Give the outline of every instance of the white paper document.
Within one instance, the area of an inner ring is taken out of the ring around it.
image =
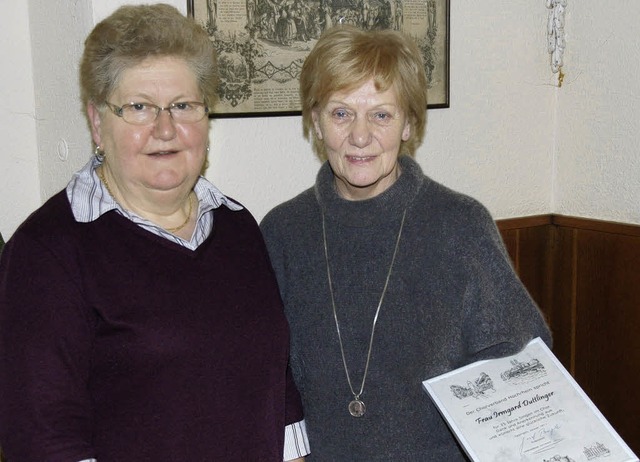
[[[470,458],[477,462],[638,462],[638,459],[541,339],[537,338],[518,354],[508,357],[478,362],[423,382],[423,386],[442,414]]]

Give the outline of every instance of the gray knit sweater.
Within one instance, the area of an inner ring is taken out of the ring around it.
[[[425,176],[413,158],[401,157],[402,174],[392,187],[374,199],[350,202],[337,196],[330,167],[327,163],[320,168],[315,186],[275,208],[263,219],[262,227],[279,284],[291,330],[291,366],[302,396],[311,450],[308,461],[447,461],[466,460],[441,416],[421,387],[422,381],[480,359],[517,353],[531,338],[540,336],[550,345],[550,334],[541,314],[515,274],[491,216],[476,200],[452,191]],[[330,297],[322,234],[322,211],[326,215],[327,243],[338,319],[353,389],[360,390],[374,315],[384,284],[404,209],[408,209],[398,253],[377,324],[370,364],[362,398],[368,409],[364,417],[353,418],[346,409],[352,397],[343,366]]]

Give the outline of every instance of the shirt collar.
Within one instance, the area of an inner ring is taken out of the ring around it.
[[[110,194],[97,175],[96,169],[102,162],[93,155],[91,160],[80,170],[74,174],[66,188],[66,192],[76,221],[85,223],[93,221],[109,211],[114,210],[129,218],[133,218],[133,214],[121,207]],[[199,214],[219,207],[223,205],[234,211],[241,210],[243,207],[226,196],[204,177],[200,176],[197,181],[194,190],[199,202]]]

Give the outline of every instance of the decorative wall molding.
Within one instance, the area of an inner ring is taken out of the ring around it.
[[[551,68],[553,73],[559,73],[563,65],[564,52],[566,44],[565,37],[565,12],[568,0],[546,0],[546,7],[550,10],[548,15],[547,30],[548,50],[551,60]]]

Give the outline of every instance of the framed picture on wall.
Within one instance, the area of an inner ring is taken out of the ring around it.
[[[415,39],[422,52],[429,84],[428,108],[449,108],[449,0],[187,0],[187,11],[208,33],[218,52],[219,78],[219,102],[212,110],[211,116],[217,118],[230,117],[300,115],[299,87],[298,78],[304,61],[324,29],[340,22],[352,24],[365,29],[383,28],[400,30]]]

